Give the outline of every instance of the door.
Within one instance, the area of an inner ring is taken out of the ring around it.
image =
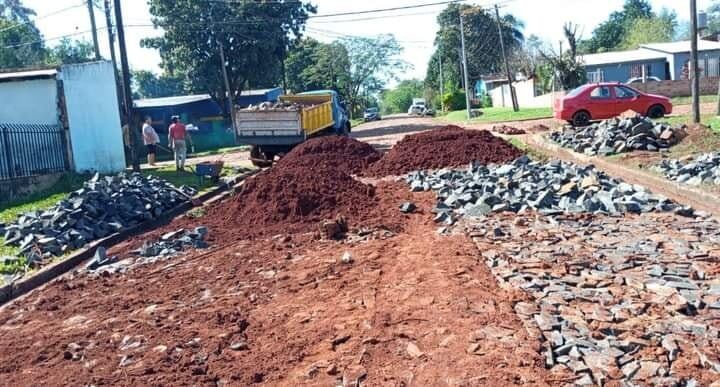
[[[639,93],[635,90],[626,86],[620,85],[614,87],[615,103],[615,115],[619,115],[628,110],[631,110],[637,113],[646,114],[646,107]]]
[[[593,120],[598,119],[607,119],[615,116],[615,111],[617,107],[613,95],[612,95],[610,86],[598,86],[590,92],[588,103],[588,109]]]

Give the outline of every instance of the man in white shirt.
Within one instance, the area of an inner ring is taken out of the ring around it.
[[[151,124],[153,119],[149,116],[146,116],[142,130],[143,137],[143,141],[147,149],[148,161],[149,166],[155,166],[157,146],[159,142],[159,137],[155,130]]]

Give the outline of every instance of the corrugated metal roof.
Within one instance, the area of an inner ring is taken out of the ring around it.
[[[275,87],[277,88],[260,89],[254,90],[246,90],[241,92],[241,96],[262,96],[269,93],[270,92],[275,91],[280,89],[280,87]]]
[[[47,78],[54,78],[57,74],[57,69],[45,69],[43,70],[38,70],[22,71],[12,72],[0,73],[0,82],[4,82],[18,80],[40,79]]]
[[[581,61],[583,61],[585,65],[599,65],[640,61],[654,60],[659,59],[665,59],[666,55],[653,50],[641,49],[636,49],[636,50],[608,52],[592,54],[588,54],[581,57]]]
[[[691,43],[688,39],[687,41],[681,41],[665,43],[654,43],[641,45],[640,47],[649,50],[662,51],[662,52],[675,54],[676,53],[690,52],[691,48]],[[698,42],[698,51],[720,50],[720,42],[711,41],[700,39]]]
[[[155,107],[174,106],[186,104],[208,100],[213,98],[208,94],[197,95],[179,96],[159,98],[142,99],[133,101],[136,108],[148,108]]]

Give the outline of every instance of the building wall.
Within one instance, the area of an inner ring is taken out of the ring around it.
[[[4,123],[23,124],[38,124],[57,125],[59,121],[57,97],[57,84],[55,79],[41,79],[35,80],[9,82],[4,82],[0,83],[0,115],[0,122]]]
[[[687,79],[687,74],[684,74],[685,65],[690,59],[690,53],[679,53],[670,56],[674,59],[671,62],[671,68],[673,72],[674,76],[673,80]],[[716,60],[720,57],[720,50],[715,50],[713,51],[702,51],[698,53],[698,58],[700,62],[698,67],[702,69],[705,65],[704,64],[706,59],[710,59],[712,58]]]
[[[691,96],[691,87],[690,80],[684,79],[686,80],[668,80],[660,82],[650,82],[643,84],[634,84],[631,86],[646,93],[661,95],[669,97],[676,97]],[[711,78],[704,78],[700,79],[700,90],[702,95],[712,95],[717,93],[720,78],[715,77]]]
[[[640,61],[623,63],[585,66],[588,80],[592,79],[591,74],[600,69],[603,73],[603,77],[602,81],[609,82],[626,82],[631,76],[631,70],[633,66],[645,64],[650,66],[650,73],[646,75],[656,76],[662,79],[665,79],[666,73],[665,65],[666,61],[661,59],[662,60],[646,61]]]
[[[71,145],[75,170],[79,172],[97,171],[103,173],[115,173],[125,169],[125,159],[121,125],[114,73],[111,62],[104,61],[83,64],[62,66],[59,78],[63,81]]]

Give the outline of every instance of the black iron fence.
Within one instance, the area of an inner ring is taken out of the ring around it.
[[[0,123],[0,181],[63,172],[69,170],[69,157],[65,130],[59,126],[28,124],[6,124]]]

